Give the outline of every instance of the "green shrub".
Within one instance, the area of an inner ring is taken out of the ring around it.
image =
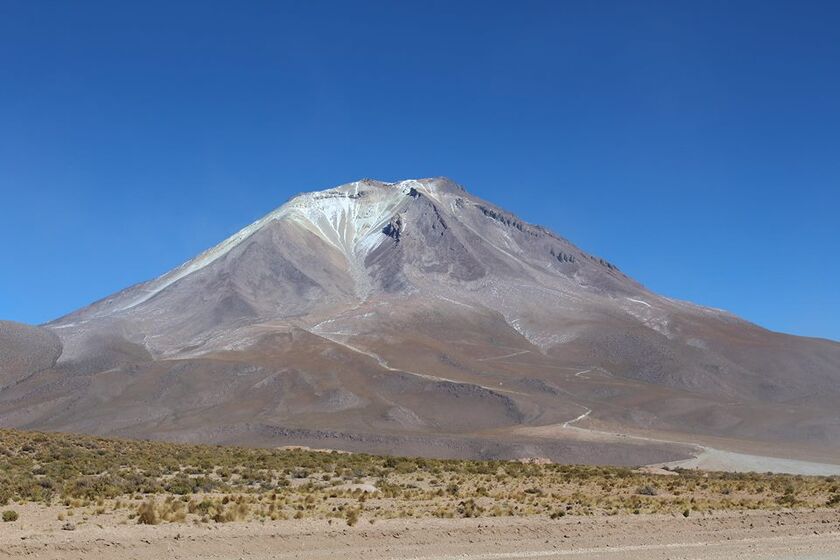
[[[13,522],[17,520],[19,516],[17,512],[13,510],[7,510],[2,513],[2,518],[3,522]]]

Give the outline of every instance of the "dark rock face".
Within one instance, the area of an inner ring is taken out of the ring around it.
[[[399,242],[402,229],[402,219],[400,215],[395,215],[388,223],[383,229],[382,232],[387,236],[391,238],[396,242]]]
[[[559,460],[632,464],[686,453],[670,444],[576,441],[564,424],[597,419],[601,427],[679,434],[684,442],[702,434],[760,445],[795,446],[798,453],[840,453],[840,343],[775,334],[725,313],[658,296],[623,274],[613,263],[588,254],[561,237],[475,197],[450,180],[440,178],[392,183],[364,180],[325,191],[300,195],[230,238],[163,276],[131,287],[39,328],[0,322],[0,425],[183,440],[273,444],[321,440],[347,449],[461,456],[512,456],[527,447]]]

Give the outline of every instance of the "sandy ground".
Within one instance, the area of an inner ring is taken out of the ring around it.
[[[79,559],[144,559],[161,558],[184,559],[330,559],[499,560],[537,558],[680,560],[697,559],[720,560],[827,560],[840,558],[840,510],[827,510],[796,512],[732,512],[692,516],[628,515],[606,517],[522,518],[457,519],[395,519],[370,523],[363,518],[356,526],[312,520],[215,524],[168,524],[153,526],[117,523],[107,515],[77,520],[75,531],[62,530],[53,508],[31,505],[17,507],[22,517],[14,523],[0,523],[0,558]]]
[[[591,428],[579,423],[586,421],[592,411],[587,409],[585,413],[565,423],[541,426],[528,426],[515,429],[516,433],[533,437],[556,438],[569,438],[587,441],[635,443],[640,445],[649,444],[668,444],[681,447],[694,456],[687,459],[652,464],[655,466],[663,466],[716,471],[741,472],[780,473],[802,475],[835,476],[840,475],[840,464],[784,458],[720,449],[696,442],[691,442],[659,435],[644,435],[614,432],[608,429]]]
[[[767,472],[812,475],[835,476],[840,474],[840,465],[744,454],[705,447],[695,458],[667,463],[671,467],[692,468],[704,470],[740,472]]]

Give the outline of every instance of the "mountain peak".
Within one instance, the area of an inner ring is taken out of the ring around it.
[[[358,269],[369,252],[388,237],[385,231],[388,224],[414,200],[424,195],[438,204],[444,204],[444,196],[467,193],[463,187],[444,177],[386,182],[368,178],[322,190],[298,194],[273,211],[245,227],[220,243],[169,272],[134,289],[127,290],[133,294],[105,306],[96,313],[109,313],[126,311],[146,302],[173,284],[223,258],[257,233],[275,222],[290,222],[319,238],[342,253],[352,268]]]
[[[443,193],[466,195],[467,191],[463,186],[446,177],[430,177],[432,178],[407,179],[396,181],[386,181],[370,178],[365,178],[323,190],[301,193],[293,197],[287,202],[292,202],[296,200],[319,199],[329,198],[337,195],[353,199],[364,197],[367,193],[383,191],[387,193],[400,192],[408,195],[412,190],[432,196]]]
[[[363,301],[374,291],[413,291],[420,285],[453,283],[449,289],[461,290],[478,281],[488,287],[491,278],[552,284],[559,279],[567,288],[586,293],[637,293],[641,287],[618,271],[612,264],[589,255],[544,228],[528,224],[512,214],[467,193],[464,188],[445,176],[387,182],[366,178],[328,189],[296,195],[279,207],[193,259],[159,277],[89,307],[86,314],[97,316],[119,314],[139,307],[186,278],[217,275],[219,283],[247,274],[278,281],[277,268],[288,265],[298,272],[309,267],[298,259],[324,260],[311,275],[318,276],[331,267],[340,267],[330,274],[349,274],[352,286],[345,284],[339,291],[348,290]],[[267,253],[254,263],[255,251]],[[271,294],[258,294],[258,299],[271,299]],[[313,283],[324,287],[319,279]]]

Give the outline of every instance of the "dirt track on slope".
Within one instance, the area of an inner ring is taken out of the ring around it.
[[[719,513],[702,516],[629,515],[592,517],[538,518],[444,519],[395,519],[370,523],[363,518],[354,528],[337,521],[330,525],[324,521],[299,521],[157,525],[113,524],[100,518],[81,524],[73,531],[62,530],[52,508],[30,505],[20,508],[21,520],[0,524],[0,558],[68,559],[89,558],[120,560],[158,558],[189,559],[331,559],[498,560],[537,558],[660,560],[670,559],[824,560],[840,558],[840,511]]]

